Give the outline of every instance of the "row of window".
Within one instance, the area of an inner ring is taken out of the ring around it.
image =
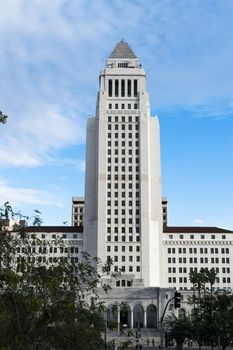
[[[117,147],[119,146],[119,142],[118,141],[114,141],[114,143],[111,142],[113,141],[108,141],[107,143],[108,147],[112,147],[113,144],[116,148]],[[134,144],[132,141],[128,141],[128,147],[131,147],[136,146],[134,147],[139,147],[139,141],[135,141]],[[126,143],[125,141],[121,141],[121,145],[122,147],[126,147]]]
[[[125,207],[128,202],[128,206],[131,207],[133,206],[133,201],[131,201],[131,200],[127,202],[124,200],[120,201],[120,202],[116,200],[112,201],[107,200],[109,201],[107,201],[107,206],[113,206],[118,207],[118,205],[121,205],[121,207]],[[141,205],[140,204],[140,202],[141,201],[138,200],[134,201],[134,205],[137,206]]]
[[[127,116],[123,115],[121,116],[108,116],[108,122],[117,122],[115,123],[121,122],[125,123],[126,122],[139,122],[139,116]]]
[[[178,277],[180,278],[172,277],[168,277],[168,283],[177,283],[175,282],[184,283],[188,283],[188,281],[187,277]],[[223,277],[222,279],[222,283],[231,283],[231,281],[230,277]],[[220,280],[217,276],[216,278],[216,283],[219,283],[220,281]]]
[[[124,166],[119,167],[117,166],[108,166],[107,169],[108,172],[118,172],[119,170],[123,172],[127,171],[126,170],[126,167]],[[138,165],[136,165],[133,170],[133,166],[128,166],[128,172],[131,172],[135,170],[137,172],[139,172],[139,168],[140,169]]]
[[[137,80],[135,80],[131,81],[130,79],[126,80],[122,79],[121,80],[115,79],[116,80],[109,79],[108,82],[108,96],[111,97],[127,97],[125,96],[132,97],[137,97],[138,89],[138,84]]]
[[[180,254],[186,254],[187,251],[189,251],[189,254],[197,254],[198,250],[197,248],[188,248],[186,249],[185,247],[181,248],[177,248],[177,251],[175,247],[171,248],[167,248],[168,254],[174,254],[177,252]],[[209,252],[212,254],[217,254],[221,252],[223,254],[229,254],[229,248],[209,248]],[[201,254],[208,254],[208,248],[199,248],[200,255]]]
[[[121,193],[117,192],[107,192],[107,197],[111,198],[113,196],[115,198],[117,198],[119,194],[120,196],[121,194],[122,199],[124,197],[126,197],[126,193],[124,192]],[[135,192],[129,191],[131,192],[127,192],[127,194],[130,199],[131,196],[132,198],[134,193],[134,198],[135,197],[140,197],[140,192],[138,191],[133,191]]]
[[[83,213],[83,207],[75,207],[73,211],[75,213],[81,213],[79,214]]]
[[[36,252],[43,254],[52,253],[50,254],[56,253],[60,254],[67,253],[75,254],[79,253],[79,248],[77,247],[44,247],[46,246],[36,248],[35,246],[31,247],[26,247],[28,248],[22,247],[17,247],[16,249],[17,253],[23,253],[21,254],[30,253],[38,253]]]
[[[133,163],[133,159],[135,162],[135,163],[139,163],[139,157],[131,158],[132,157],[127,158],[127,159],[124,157],[122,158],[120,158],[120,162],[124,164],[126,163],[126,159],[127,160],[128,164],[129,163]],[[119,160],[119,158],[117,157],[113,158],[112,156],[112,158],[108,157],[107,160],[108,163],[113,163],[118,164]]]
[[[79,220],[77,219],[82,220],[83,219],[83,215],[74,215],[74,220]]]
[[[118,189],[119,184],[123,190],[124,188],[125,190],[126,185],[125,187],[125,183],[117,184],[119,183],[114,183],[114,188],[117,189]],[[130,182],[129,181],[128,186],[129,189],[133,189],[133,186],[132,182]],[[134,186],[137,190],[138,189],[140,188],[140,184],[139,183],[135,183],[135,186]],[[111,189],[112,185],[110,182],[108,183],[107,184],[107,188],[110,189]]]
[[[133,134],[134,133],[129,133],[127,134],[123,133],[125,132],[121,133],[121,136],[118,132],[116,133],[108,133],[108,138],[114,137],[117,138],[119,137],[124,138],[128,137],[129,138],[133,138],[134,135],[134,138],[139,138],[139,133],[137,133],[137,132]]]
[[[122,109],[120,110],[124,110],[126,109],[131,110],[132,108],[136,110],[137,108],[138,110],[138,104],[136,103],[132,104],[130,103],[126,104],[122,103],[122,104],[115,103],[114,106],[111,102],[108,106],[109,110],[112,110],[114,108],[115,110]]]
[[[118,215],[119,211],[118,209],[110,210],[112,209],[107,209],[107,215],[112,215],[110,214]],[[126,211],[125,209],[121,209],[121,212],[120,210],[121,215],[126,215]],[[129,209],[128,212],[129,215],[133,215],[133,210],[131,209]],[[135,215],[139,215],[140,212],[139,209],[136,209],[135,211]]]
[[[111,224],[111,222],[116,223],[114,224],[118,224],[120,220],[117,219],[119,218],[107,218],[107,224]],[[129,224],[132,224],[133,222],[133,218],[128,218],[128,220],[127,220]],[[140,224],[140,219],[138,218],[136,218],[135,221],[136,224]],[[126,219],[124,218],[122,218],[121,221],[122,224],[125,224],[126,223]]]
[[[64,239],[69,238],[69,239],[74,238],[72,239],[77,239],[77,234],[73,234],[71,238],[71,235],[63,234],[60,236],[61,235],[52,234],[52,239],[60,239],[60,238]],[[41,239],[45,239],[46,237],[46,235],[45,234],[41,234]],[[33,234],[32,233],[31,238],[36,238],[35,234]],[[48,234],[47,237],[48,238],[49,238]]]
[[[114,174],[114,176],[113,176],[110,174],[107,175],[107,180],[109,181],[113,179],[114,180],[116,181],[121,180],[127,181],[128,180],[134,180],[138,181],[140,178],[139,174],[131,174],[127,175],[123,174],[119,174],[119,177],[118,174]]]
[[[137,266],[136,265],[135,270],[133,266],[129,266],[128,269],[128,271],[125,266],[119,266],[121,267],[115,266],[114,267],[114,271],[116,272],[120,271],[123,272],[127,272],[125,271],[130,272],[135,272],[133,271],[138,272],[140,272],[140,266]]]
[[[125,131],[127,128],[130,131],[132,131],[134,128],[136,131],[139,130],[139,124],[137,123],[135,124],[108,124],[108,130],[117,130],[122,129],[120,130]]]
[[[122,252],[126,252],[126,246],[121,246],[121,248],[120,250],[120,246],[119,248],[118,245],[114,246],[114,249],[113,248],[113,246],[108,245],[107,247],[107,251],[110,252],[112,249],[112,251],[114,250],[115,252],[121,251]],[[132,246],[128,246],[128,251],[130,252],[137,251],[135,252],[140,252],[140,246],[138,245],[134,247]]]
[[[185,267],[178,267],[180,268],[172,267],[168,267],[168,273],[177,273],[175,272],[183,273],[187,273],[187,268]],[[230,273],[230,269],[229,267],[225,268],[227,267],[222,267],[222,273]],[[219,273],[219,271],[220,271],[218,267],[214,269],[215,271],[215,272]],[[195,269],[191,268],[189,270],[190,272],[194,272],[192,271]],[[197,272],[197,268],[195,268],[196,273]]]
[[[188,257],[190,258],[182,257],[176,259],[175,257],[171,258],[168,258],[168,263],[176,263],[177,260],[180,263],[188,263],[186,262],[193,263],[198,263],[198,259],[196,258]],[[220,263],[218,262],[222,261],[222,263],[229,263],[230,261],[230,259],[228,258],[223,258],[221,259],[217,257],[213,258],[210,258],[210,259],[206,257],[207,258],[200,258],[199,261],[201,263],[208,263],[209,260],[212,263]]]
[[[131,235],[127,236],[129,237],[127,237],[129,242],[133,242],[134,241],[139,242],[140,240],[140,236],[138,236],[138,235],[134,237]],[[110,227],[108,231],[107,229],[107,241],[111,242],[111,235],[110,237],[111,232],[111,228]],[[112,240],[114,240],[114,242],[118,242],[118,236],[114,236],[113,235]],[[124,235],[122,236],[121,237],[121,241],[124,242],[126,241],[126,236]],[[133,229],[130,229],[129,227],[128,232],[131,234],[133,233]],[[137,231],[136,229],[136,233],[140,233],[140,232],[139,228]],[[118,233],[119,232],[114,232],[114,234]],[[134,232],[135,234],[135,231]]]
[[[192,239],[197,239],[201,238],[199,239],[204,239],[206,238],[205,235],[200,235],[196,236],[192,235],[189,235],[189,238]],[[188,238],[188,235],[179,235],[179,239],[183,239],[186,238],[184,239]],[[210,236],[213,241],[216,237],[215,235],[214,235],[212,235]],[[226,239],[226,235],[221,235],[221,239]],[[169,239],[173,239],[174,237],[173,235],[169,235]],[[209,234],[208,237],[209,239]],[[176,239],[176,236],[175,237]]]
[[[124,155],[125,155],[125,149],[121,149],[120,152],[121,156]],[[139,155],[139,150],[138,148],[134,150],[135,155]],[[131,156],[133,151],[132,149],[128,149],[128,155]],[[107,152],[108,155],[111,155],[113,153],[111,149],[108,149]],[[118,149],[114,149],[114,154],[117,155],[118,155],[119,151]]]
[[[27,257],[27,259],[26,259],[28,263],[47,263],[47,262],[51,263],[66,262],[70,261],[72,263],[76,263],[80,260],[79,259],[78,257],[70,257],[72,258],[64,257],[50,257],[42,256],[39,256],[35,257]],[[23,257],[17,257],[17,262],[18,264],[22,264],[25,260],[25,258]]]
[[[117,262],[121,260],[123,263],[124,262],[126,261],[126,257],[125,256],[121,256],[121,258],[117,256],[114,256],[113,259],[114,262]],[[133,262],[134,258],[136,261],[136,262],[140,262],[140,256],[128,256],[128,260],[129,262]],[[111,256],[107,256],[107,260],[109,261],[111,260]]]
[[[131,287],[133,283],[133,282],[128,280],[126,281],[127,280],[122,280],[120,281],[116,281],[116,287],[121,287],[119,286],[126,287],[124,286]]]

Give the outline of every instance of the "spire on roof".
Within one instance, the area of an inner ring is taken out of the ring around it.
[[[118,42],[114,49],[109,57],[111,59],[137,59],[136,55],[134,53],[130,47],[129,47],[128,43],[123,40],[125,39],[122,39],[121,42]]]

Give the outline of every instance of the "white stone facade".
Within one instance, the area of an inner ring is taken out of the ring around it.
[[[121,270],[133,284],[149,287],[155,287],[160,285],[160,258],[162,230],[161,186],[160,163],[160,135],[158,119],[151,117],[149,99],[146,87],[146,75],[137,58],[126,43],[120,42],[116,47],[107,61],[107,65],[100,73],[100,85],[97,100],[96,117],[89,118],[87,129],[85,203],[84,240],[84,248],[93,256],[98,256],[102,260],[113,259],[115,272]]]
[[[77,226],[82,227],[84,222],[84,197],[72,197],[72,216],[71,223],[72,221],[72,226]]]
[[[174,287],[181,291],[189,290],[193,287],[189,280],[189,273],[194,270],[199,271],[203,268],[214,268],[218,275],[214,287],[216,289],[233,290],[233,232],[229,230],[213,227],[165,227],[163,235],[163,245],[162,264],[164,267],[162,285],[164,287]]]

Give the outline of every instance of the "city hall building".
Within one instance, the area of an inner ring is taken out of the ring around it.
[[[121,272],[120,276],[108,281],[113,288],[109,294],[101,296],[108,307],[108,317],[124,324],[130,328],[157,328],[166,303],[174,294],[175,289],[182,291],[182,308],[188,312],[187,297],[192,287],[189,278],[189,273],[194,270],[198,271],[202,268],[215,269],[218,273],[214,288],[232,291],[233,285],[233,231],[215,227],[168,227],[167,212],[167,199],[162,197],[160,154],[160,131],[158,118],[151,115],[149,98],[146,85],[146,73],[139,60],[127,43],[121,40],[114,48],[99,76],[99,89],[97,97],[96,115],[88,119],[87,128],[86,153],[85,197],[72,197],[72,227],[54,228],[39,227],[38,235],[45,238],[53,234],[57,234],[68,242],[67,246],[73,248],[77,258],[81,251],[86,251],[93,257],[99,257],[102,261],[113,260],[112,272]],[[122,303],[127,302],[127,312],[121,312]],[[51,251],[51,257],[59,257],[59,252]],[[112,305],[118,305],[116,314],[112,310]]]

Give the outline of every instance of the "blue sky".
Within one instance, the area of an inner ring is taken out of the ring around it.
[[[147,72],[152,114],[159,116],[161,129],[161,153],[163,194],[169,198],[169,224],[174,225],[206,225],[233,228],[233,0],[143,0],[101,0],[97,1],[79,0],[58,0],[54,1],[40,0],[0,0],[0,109],[9,117],[6,125],[0,127],[0,202],[10,201],[16,211],[20,209],[25,215],[31,215],[34,209],[40,209],[46,225],[59,225],[71,218],[71,196],[83,196],[85,159],[85,129],[88,116],[94,115],[99,72],[116,43],[123,38],[129,43]]]

